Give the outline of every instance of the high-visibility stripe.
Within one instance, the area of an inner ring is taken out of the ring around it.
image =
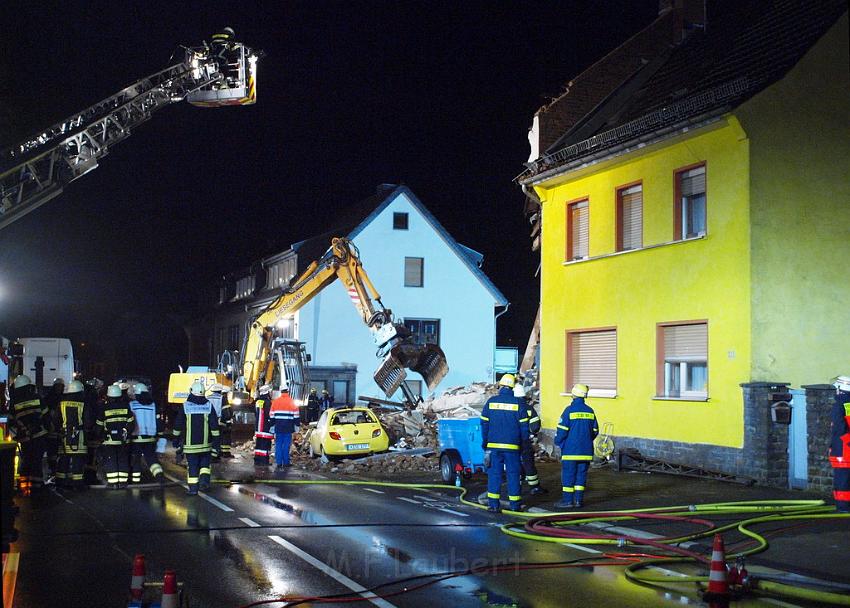
[[[488,407],[492,410],[513,411],[519,411],[519,404],[494,403],[490,403]]]
[[[488,498],[493,499],[500,499],[500,494],[488,492],[487,495]]]
[[[574,487],[576,491],[581,491],[585,490],[585,486],[581,486],[578,485],[574,486]]]
[[[592,455],[562,455],[562,461],[589,461],[593,459]]]
[[[541,419],[537,416],[530,418],[529,421],[530,423],[539,422],[540,420]]]
[[[562,489],[563,492],[567,492],[571,493],[574,492],[574,488],[572,487],[563,486]]]
[[[195,484],[199,483],[199,478],[197,477],[187,476],[187,480],[188,484]]]
[[[508,499],[510,502],[516,502],[520,501],[521,497],[519,496],[515,496],[510,495],[509,494]]]
[[[538,475],[529,475],[527,476],[526,477],[526,481],[536,481],[540,478],[539,477]]]
[[[211,469],[208,467],[201,467],[199,471],[200,474],[203,475],[205,474],[208,475],[211,473]]]
[[[559,424],[558,423],[557,428],[560,429],[564,430],[569,431],[569,428],[570,427]]]
[[[103,413],[105,418],[111,418],[127,414],[128,410],[126,408],[117,409],[107,410]]]
[[[528,422],[528,418],[523,418],[518,421],[520,422]]]
[[[569,416],[570,420],[579,419],[591,419],[591,420],[595,418],[594,414],[589,412],[571,412]]]
[[[480,416],[480,419],[484,421],[489,421],[489,417],[483,416],[484,415]]]
[[[487,447],[495,449],[503,449],[518,450],[519,446],[514,444],[500,443],[496,443],[488,442]]]

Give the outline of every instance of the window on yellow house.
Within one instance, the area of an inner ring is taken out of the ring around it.
[[[688,167],[676,171],[675,240],[698,237],[706,234],[706,167],[704,163],[697,166]]]
[[[671,398],[694,399],[707,399],[707,321],[690,321],[674,323],[660,323],[657,327],[657,366],[656,379],[658,396]]]
[[[617,250],[621,251],[642,248],[642,184],[638,183],[630,186],[617,189]]]
[[[589,205],[587,199],[580,201],[568,204],[567,211],[567,260],[575,260],[587,258],[589,250]]]
[[[592,396],[615,396],[617,385],[617,337],[615,328],[600,328],[590,330],[566,331],[566,375],[565,392],[569,391],[573,384],[578,383],[586,384],[590,387]]]

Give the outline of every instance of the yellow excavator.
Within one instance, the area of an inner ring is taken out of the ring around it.
[[[448,365],[442,349],[433,344],[416,344],[405,326],[394,321],[392,311],[382,305],[381,298],[364,269],[356,246],[347,238],[334,238],[328,251],[291,282],[287,288],[249,323],[241,351],[234,363],[223,367],[208,380],[232,386],[231,402],[236,405],[249,403],[261,385],[268,384],[276,390],[286,381],[296,400],[305,399],[308,388],[304,375],[306,356],[303,342],[278,337],[279,329],[287,324],[289,316],[298,311],[330,284],[339,279],[363,322],[371,332],[380,362],[372,377],[388,398],[400,389],[408,403],[414,404],[419,400],[405,382],[408,369],[421,375],[429,389],[433,390],[448,372]],[[193,374],[172,374],[168,401],[172,401],[172,387],[188,388],[187,382],[196,379]]]

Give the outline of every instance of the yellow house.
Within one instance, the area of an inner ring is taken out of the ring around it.
[[[541,267],[540,365],[541,411],[544,427],[554,427],[575,381],[591,385],[590,402],[602,423],[611,423],[617,443],[704,467],[765,478],[764,462],[750,462],[743,451],[750,435],[770,434],[768,426],[747,414],[741,386],[761,382],[795,387],[823,382],[850,369],[850,99],[847,4],[842,0],[767,3],[748,0],[711,13],[708,20],[688,2],[663,2],[659,19],[571,82],[562,96],[537,112],[531,134],[532,157],[519,181],[528,197],[539,203]],[[771,458],[763,449],[755,461]]]

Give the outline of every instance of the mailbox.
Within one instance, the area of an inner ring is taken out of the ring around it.
[[[791,412],[792,408],[791,404],[792,396],[790,393],[772,393],[770,396],[771,420],[775,423],[789,425],[791,422]]]

